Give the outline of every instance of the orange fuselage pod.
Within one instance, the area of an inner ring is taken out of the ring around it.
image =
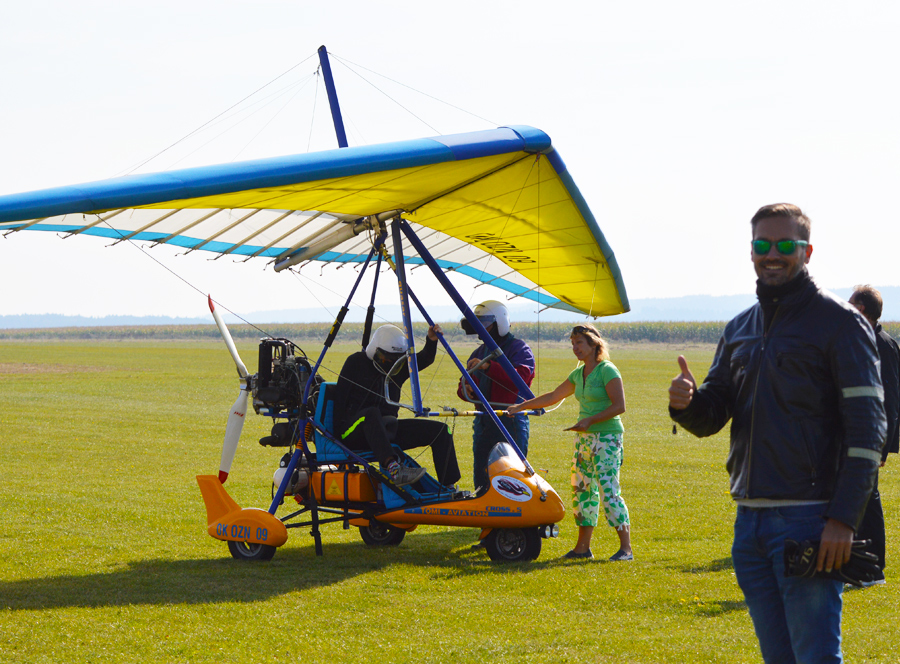
[[[256,508],[241,508],[228,494],[216,475],[198,475],[196,478],[201,491],[207,512],[208,532],[213,538],[225,541],[235,541],[268,545],[278,547],[287,542],[287,530],[282,522],[267,511]]]
[[[504,528],[521,528],[548,525],[560,522],[565,517],[565,505],[549,483],[536,474],[529,476],[519,460],[503,456],[488,467],[492,485],[481,497],[407,507],[376,515],[378,521],[393,524],[424,524],[479,527],[483,529]]]

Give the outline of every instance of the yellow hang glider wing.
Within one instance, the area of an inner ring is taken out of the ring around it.
[[[601,317],[629,311],[626,292],[614,254],[547,135],[531,127],[515,126],[486,131],[121,178],[0,197],[0,232],[37,231],[105,236],[119,241],[138,240],[239,257],[270,259],[278,270],[312,261],[364,262],[379,227],[395,216],[406,218],[440,266],[547,306]],[[403,246],[406,264],[422,263],[412,247]]]

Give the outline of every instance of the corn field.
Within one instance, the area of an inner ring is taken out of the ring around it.
[[[181,340],[217,341],[221,338],[215,325],[161,325],[145,326],[74,327],[0,330],[0,341],[32,341],[36,340],[75,341],[95,340],[100,341],[158,341]],[[717,343],[726,322],[653,322],[605,323],[600,321],[593,323],[610,342],[641,342],[683,344],[688,343]],[[234,339],[248,341],[267,336],[290,339],[298,343],[322,343],[331,328],[332,323],[303,323],[299,324],[234,325],[229,328]],[[574,323],[515,323],[513,329],[514,334],[530,343],[555,342],[567,343]],[[344,323],[338,336],[338,341],[351,342],[362,338],[363,323]],[[460,341],[465,335],[456,321],[442,324],[445,335],[450,341]],[[900,336],[900,322],[883,323],[885,329],[894,337]],[[423,338],[426,328],[425,323],[414,323],[416,337]]]

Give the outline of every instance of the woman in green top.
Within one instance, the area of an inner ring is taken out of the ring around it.
[[[567,430],[576,432],[575,448],[572,467],[573,501],[575,519],[579,529],[577,544],[565,557],[570,558],[593,558],[590,542],[599,517],[599,507],[601,499],[608,524],[616,530],[621,548],[609,559],[613,561],[633,560],[630,536],[630,523],[627,508],[620,494],[619,473],[623,458],[623,427],[620,416],[625,410],[624,388],[620,372],[610,361],[606,343],[592,325],[575,326],[570,336],[573,353],[584,365],[576,369],[555,390],[509,408],[510,415],[525,410],[550,406],[574,394],[580,405],[579,421]]]

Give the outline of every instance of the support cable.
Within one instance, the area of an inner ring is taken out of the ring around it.
[[[448,102],[398,81],[360,65],[340,57],[333,53],[329,52],[331,56],[352,71],[354,71],[348,66],[351,64],[369,72],[424,96],[474,117],[487,123],[493,126],[497,126],[497,123]],[[365,80],[362,76],[355,72],[359,76]]]
[[[130,174],[185,140],[191,136],[197,133],[221,117],[276,81],[282,78],[314,56],[316,54],[312,54],[259,88],[212,118],[170,145],[132,168],[125,174]]]

